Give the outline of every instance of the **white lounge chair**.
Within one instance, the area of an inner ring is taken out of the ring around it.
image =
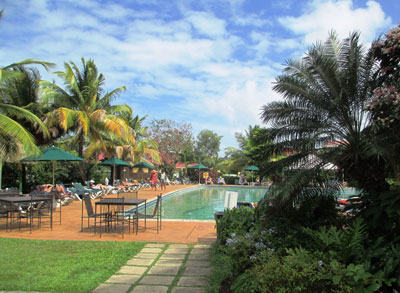
[[[225,192],[224,205],[224,209],[231,209],[237,207],[238,196],[238,192],[227,191]]]

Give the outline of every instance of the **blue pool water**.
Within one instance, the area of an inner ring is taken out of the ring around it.
[[[187,190],[179,191],[163,197],[162,204],[162,219],[182,219],[205,220],[213,220],[215,211],[224,211],[224,195],[225,191],[234,191],[238,192],[238,201],[257,202],[263,197],[267,190],[267,188],[259,187],[237,187],[207,186],[199,186]],[[149,206],[147,213],[153,213],[154,206]]]

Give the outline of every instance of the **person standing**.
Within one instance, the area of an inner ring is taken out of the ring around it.
[[[151,175],[150,180],[151,187],[153,190],[153,187],[156,192],[157,188],[156,190],[157,184],[157,171],[155,170],[153,170]]]
[[[109,180],[106,176],[105,178],[105,185],[108,186],[109,184]]]
[[[164,170],[163,170],[160,177],[161,183],[161,190],[164,190],[162,189],[166,190],[166,175]]]

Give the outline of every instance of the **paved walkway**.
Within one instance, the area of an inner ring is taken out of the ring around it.
[[[183,244],[147,244],[139,253],[130,260],[114,275],[109,278],[106,282],[95,289],[93,293],[115,293],[124,292],[142,293],[146,292],[157,293],[167,292],[176,293],[195,293],[206,292],[206,287],[211,270],[209,258],[210,245],[202,244],[189,245]]]
[[[216,240],[215,222],[198,222],[178,221],[174,222],[163,220],[162,225],[162,229],[159,233],[154,229],[148,229],[145,231],[139,228],[139,233],[125,233],[124,238],[118,233],[104,233],[100,239],[99,234],[94,235],[93,230],[85,228],[83,232],[81,232],[81,211],[82,205],[80,201],[76,200],[66,206],[62,207],[62,224],[54,223],[52,232],[47,226],[39,229],[35,228],[31,234],[29,227],[22,227],[21,231],[15,229],[11,232],[5,230],[5,221],[0,222],[0,237],[50,240],[106,241],[143,241],[148,242],[199,243],[210,244]],[[161,191],[155,191],[148,188],[139,190],[138,197],[149,200],[155,198]],[[162,191],[163,195],[180,189],[192,187],[193,185],[178,185],[174,186],[167,186],[167,189]],[[156,228],[156,221],[147,221],[147,228]],[[115,195],[107,195],[106,197],[115,197]],[[84,222],[86,228],[87,224],[86,218]],[[93,224],[93,218],[90,223]],[[86,215],[86,210],[83,214]],[[54,216],[59,216],[59,213]]]

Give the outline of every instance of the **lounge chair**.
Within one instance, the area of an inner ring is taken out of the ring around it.
[[[224,205],[224,209],[231,209],[237,207],[238,203],[238,192],[227,191],[225,192]]]
[[[103,195],[104,191],[102,190],[86,188],[80,183],[79,183],[73,182],[75,183],[72,183],[74,189],[72,190],[74,193],[79,195],[78,199],[80,199],[81,195],[88,194],[89,194],[92,199],[93,199],[97,198]]]

